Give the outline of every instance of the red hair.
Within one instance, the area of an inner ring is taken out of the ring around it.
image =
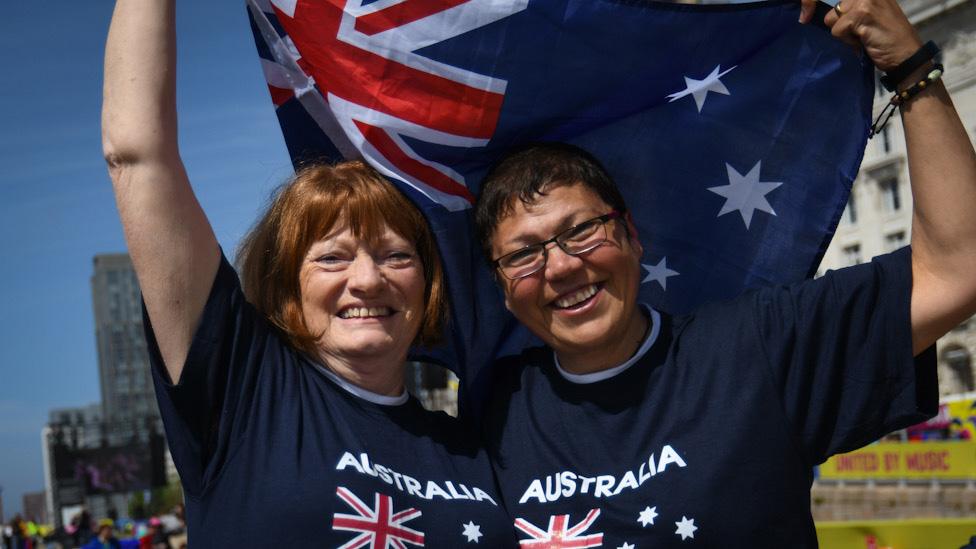
[[[282,330],[293,346],[315,356],[315,344],[321,334],[311,334],[303,315],[299,275],[306,253],[312,244],[331,231],[339,220],[346,222],[355,236],[373,242],[379,239],[386,226],[414,245],[423,265],[425,284],[425,314],[415,344],[432,345],[439,341],[446,316],[446,291],[442,266],[433,237],[425,218],[413,204],[377,172],[361,161],[350,161],[332,165],[316,165],[301,170],[275,193],[268,209],[245,237],[238,248],[238,265],[246,298],[277,327]]]

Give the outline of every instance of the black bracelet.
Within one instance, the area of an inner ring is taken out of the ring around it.
[[[923,79],[902,91],[896,92],[871,126],[868,138],[872,137],[883,129],[892,116],[896,108],[908,102],[941,78],[945,67],[941,64],[936,64],[927,74]]]
[[[895,91],[898,85],[902,83],[909,75],[919,68],[925,63],[933,59],[940,51],[937,45],[932,41],[928,41],[911,56],[896,67],[890,71],[886,71],[880,80],[884,87],[889,91]]]

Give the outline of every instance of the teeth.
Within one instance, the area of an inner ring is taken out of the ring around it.
[[[345,319],[350,318],[359,318],[372,317],[389,316],[393,312],[387,307],[354,307],[341,311],[338,316]]]
[[[597,286],[594,284],[581,289],[574,293],[556,300],[555,303],[556,307],[565,308],[570,307],[588,299],[597,293]]]

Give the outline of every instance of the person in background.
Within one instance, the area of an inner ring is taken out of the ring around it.
[[[104,519],[99,522],[96,535],[87,543],[81,549],[121,549],[121,544],[114,534],[113,521],[110,519]]]
[[[159,518],[154,516],[149,519],[146,533],[139,540],[139,549],[171,549],[168,537],[162,527],[162,523]]]
[[[66,530],[70,533],[72,541],[75,547],[81,546],[82,544],[87,543],[94,534],[92,528],[92,517],[86,508],[82,508],[79,512],[72,516],[70,523],[70,527]]]
[[[705,305],[691,314],[673,317],[638,302],[643,246],[622,196],[600,163],[585,151],[565,144],[539,144],[514,151],[495,165],[484,181],[475,212],[480,241],[503,291],[507,308],[546,344],[501,361],[487,416],[486,438],[505,502],[525,546],[568,537],[583,546],[626,547],[695,545],[703,547],[815,547],[817,542],[809,505],[813,468],[834,453],[845,452],[936,414],[938,402],[934,342],[976,309],[976,153],[940,79],[941,71],[894,0],[843,0],[824,20],[836,37],[860,48],[897,83],[914,203],[911,247],[863,264],[790,286],[758,289],[726,303]],[[804,0],[801,19],[809,20],[813,2]]]

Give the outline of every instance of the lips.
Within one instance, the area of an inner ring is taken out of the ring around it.
[[[572,308],[584,303],[593,297],[599,291],[600,287],[598,284],[591,284],[565,295],[557,299],[553,302],[554,307],[561,309],[565,309]]]
[[[339,318],[345,319],[364,318],[377,318],[390,316],[394,313],[393,309],[386,307],[349,307],[341,310],[338,314]]]

